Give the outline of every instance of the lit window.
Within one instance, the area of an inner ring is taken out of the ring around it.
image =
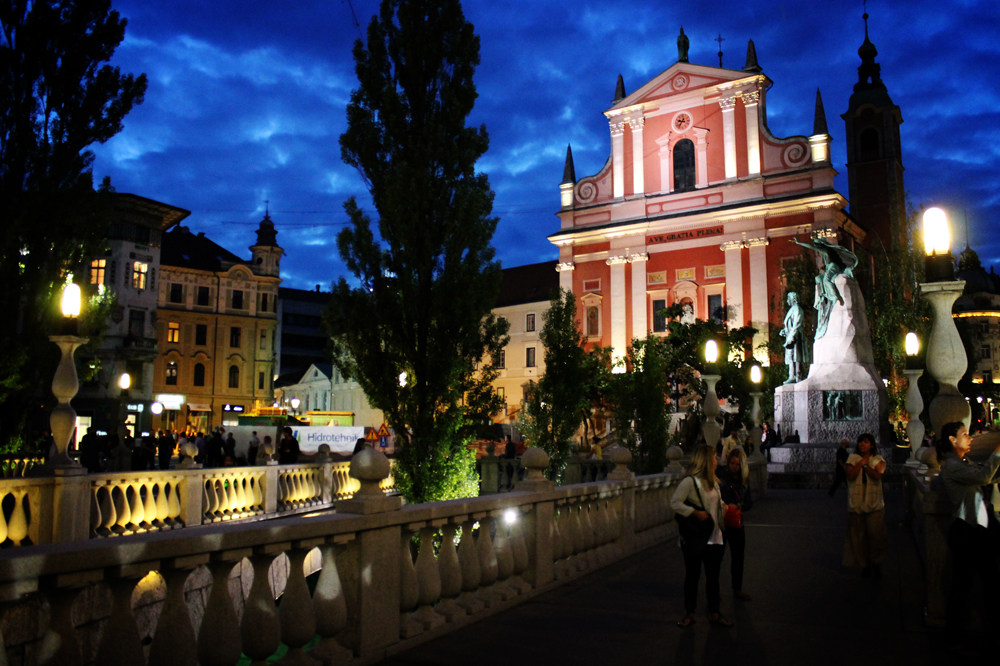
[[[600,334],[600,314],[598,306],[591,306],[587,308],[587,337],[598,337]]]
[[[505,400],[505,388],[503,387],[498,387],[496,391],[498,397],[501,401]]]
[[[132,274],[132,287],[138,289],[147,289],[147,284],[148,264],[141,262],[134,262]]]
[[[173,322],[168,322],[168,328],[167,343],[179,343],[179,337],[180,328],[179,323]]]
[[[90,271],[90,284],[105,284],[105,276],[107,264],[107,259],[99,259],[91,262]]]

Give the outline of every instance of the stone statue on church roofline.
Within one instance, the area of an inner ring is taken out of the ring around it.
[[[791,241],[800,246],[817,252],[824,260],[824,272],[815,277],[816,286],[815,291],[814,307],[818,312],[815,338],[819,339],[826,333],[832,308],[835,303],[844,304],[843,298],[835,282],[837,276],[842,274],[851,279],[855,278],[853,272],[858,264],[857,256],[849,250],[840,246],[832,244],[822,238],[817,238],[810,242],[802,242],[793,237]]]
[[[677,39],[678,55],[678,62],[686,63],[690,61],[688,60],[689,44],[689,38],[684,33],[682,26],[680,29],[680,34]]]

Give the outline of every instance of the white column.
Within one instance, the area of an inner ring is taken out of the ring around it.
[[[736,159],[736,144],[734,114],[735,98],[730,98],[721,99],[719,103],[722,110],[724,137],[725,177],[727,180],[736,178],[737,174]]]
[[[612,361],[616,362],[624,358],[627,350],[626,325],[626,301],[625,278],[625,265],[627,261],[627,255],[610,256],[605,262],[610,266],[610,298],[611,332],[610,338],[612,349]]]
[[[722,248],[725,252],[726,288],[726,305],[728,309],[730,327],[737,327],[745,325],[743,302],[742,242],[735,241],[724,244]]]
[[[575,263],[571,261],[566,262],[557,263],[556,270],[559,274],[559,285],[561,289],[572,293],[573,289],[573,274],[572,272],[575,268]]]
[[[644,185],[644,160],[643,137],[643,128],[645,119],[641,117],[629,119],[629,122],[632,132],[633,176],[634,190],[635,195],[643,194],[645,190]]]
[[[750,175],[760,174],[759,122],[758,117],[759,91],[755,91],[748,93],[744,93],[742,97],[746,111],[746,126],[748,161],[748,169]]]
[[[632,338],[645,339],[648,333],[646,291],[646,267],[649,253],[643,252],[630,255],[628,259],[632,267],[631,279],[632,295]]]
[[[694,128],[696,152],[696,187],[700,188],[707,187],[708,183],[707,164],[707,139],[708,129]]]
[[[766,250],[767,239],[754,239],[749,250],[750,286],[751,293],[750,314],[752,324],[758,331],[754,338],[754,349],[769,339],[767,322],[769,321],[767,286],[768,273],[767,269]]]
[[[624,196],[624,167],[623,138],[625,122],[611,122],[610,125],[612,142],[613,182],[613,198],[620,198]]]
[[[660,192],[670,192],[670,179],[672,171],[672,152],[670,144],[670,137],[672,132],[668,132],[658,139],[656,141],[659,147],[658,152],[660,167]]]

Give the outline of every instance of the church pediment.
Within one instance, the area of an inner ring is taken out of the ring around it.
[[[606,115],[617,115],[613,113],[641,105],[647,105],[663,99],[703,89],[707,95],[716,94],[716,89],[733,85],[736,81],[745,80],[750,83],[761,75],[738,71],[685,63],[676,63],[606,111]]]

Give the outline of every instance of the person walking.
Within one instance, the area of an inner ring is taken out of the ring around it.
[[[164,470],[168,469],[174,451],[175,445],[172,435],[169,431],[165,432],[160,430],[156,441],[157,449],[157,455],[160,469]]]
[[[714,449],[702,443],[695,451],[687,474],[677,487],[671,499],[671,506],[681,526],[681,539],[685,565],[684,601],[686,614],[677,624],[681,627],[691,626],[695,621],[698,587],[702,566],[705,570],[707,596],[711,623],[731,628],[732,623],[720,613],[720,596],[719,577],[724,551],[724,543],[722,531],[724,505],[721,498],[718,479],[715,474],[717,459]]]
[[[279,465],[295,464],[298,460],[300,449],[299,443],[293,436],[291,427],[284,427],[282,438],[278,446],[278,451]]]
[[[946,642],[951,651],[962,656],[973,657],[978,653],[965,645],[965,630],[967,607],[975,576],[978,574],[984,587],[984,597],[986,601],[985,626],[995,628],[1000,622],[1000,614],[996,602],[1000,593],[1000,573],[997,535],[1000,527],[988,499],[983,496],[982,487],[994,482],[1000,466],[1000,444],[996,447],[985,463],[977,464],[965,459],[973,441],[964,423],[955,422],[943,425],[936,447],[941,467],[940,478],[953,505],[952,520],[947,537],[952,563],[952,585],[946,608]]]
[[[258,452],[260,445],[260,440],[257,434],[257,431],[252,431],[252,435],[249,441],[247,456],[247,465],[255,465]]]
[[[848,526],[843,553],[843,565],[862,569],[862,576],[866,578],[873,574],[877,580],[882,577],[881,566],[884,561],[887,542],[887,532],[884,517],[884,503],[881,480],[887,464],[877,451],[874,438],[871,434],[865,433],[858,437],[856,451],[846,460],[849,500]]]
[[[848,449],[850,442],[846,437],[840,441],[840,446],[835,453],[835,465],[833,482],[828,493],[831,498],[834,497],[836,490],[843,484],[847,484],[847,471],[846,462],[849,456]]]
[[[746,601],[752,600],[751,596],[742,590],[746,540],[743,520],[744,512],[752,508],[752,499],[749,483],[749,468],[746,455],[742,448],[738,447],[731,450],[726,458],[726,465],[720,470],[719,477],[722,500],[725,506],[724,517],[724,546],[729,545],[731,561],[731,581],[734,597]]]

